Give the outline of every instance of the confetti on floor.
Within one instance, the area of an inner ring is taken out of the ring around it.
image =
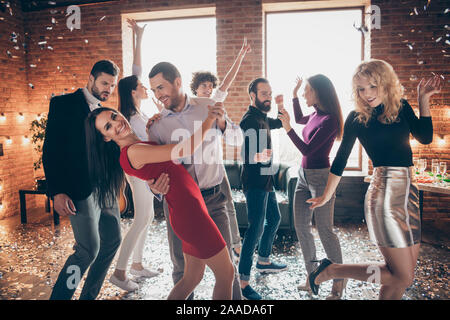
[[[60,226],[54,226],[50,215],[47,214],[36,223],[30,216],[28,224],[15,223],[13,227],[0,220],[0,300],[18,299],[25,300],[37,300],[48,299],[53,285],[66,259],[73,251],[74,240],[69,220],[62,216]],[[252,268],[250,284],[266,300],[324,300],[330,292],[332,281],[322,284],[319,296],[311,296],[308,292],[297,291],[297,286],[306,280],[306,273],[299,244],[293,233],[280,230],[274,243],[272,260],[288,264],[288,270],[277,274],[263,275]],[[105,300],[165,300],[173,285],[171,274],[172,266],[169,254],[166,229],[166,222],[161,216],[157,216],[150,227],[144,251],[144,265],[161,272],[159,276],[148,279],[138,279],[139,289],[131,293],[127,293],[111,284],[108,280],[112,274],[117,255],[111,266],[98,298]],[[422,243],[414,284],[406,291],[403,300],[445,300],[450,299],[448,284],[449,260],[449,247],[435,246]],[[382,256],[369,238],[365,224],[343,224],[335,227],[342,249],[344,263],[382,262]],[[379,285],[349,280],[344,298],[350,300],[373,300],[378,298]],[[211,271],[207,268],[204,278],[195,291],[195,300],[209,300],[212,296],[214,277]],[[317,231],[313,229],[318,258],[324,258],[325,254],[319,240]],[[134,220],[122,218],[122,233],[124,236]],[[84,280],[74,294],[74,300],[79,297]],[[18,215],[8,219],[20,220]]]

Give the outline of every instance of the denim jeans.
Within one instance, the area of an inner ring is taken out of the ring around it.
[[[258,261],[265,262],[269,262],[269,257],[271,253],[273,242],[280,223],[280,213],[274,190],[269,192],[261,189],[251,189],[243,193],[246,195],[248,218],[248,228],[244,237],[239,263],[239,268],[240,280],[249,281],[250,277],[250,273],[253,261],[253,254],[258,243]]]

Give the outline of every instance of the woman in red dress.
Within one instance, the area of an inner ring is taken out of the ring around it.
[[[190,156],[202,143],[208,131],[216,119],[215,109],[222,108],[220,103],[210,109],[208,118],[203,122],[202,127],[189,138],[177,144],[163,145],[158,145],[152,142],[143,142],[134,133],[125,117],[115,110],[108,108],[99,108],[91,112],[86,120],[86,134],[88,153],[89,170],[94,190],[99,196],[99,203],[116,200],[123,178],[123,171],[130,175],[145,180],[156,179],[163,173],[168,173],[170,177],[170,188],[166,196],[170,214],[170,222],[175,232],[182,241],[185,260],[185,269],[183,278],[177,283],[169,294],[168,298],[177,300],[186,299],[202,279],[207,264],[214,273],[216,280],[212,299],[231,299],[234,270],[227,249],[226,244],[217,227],[209,215],[199,188],[190,175],[182,165],[174,163],[173,160]]]

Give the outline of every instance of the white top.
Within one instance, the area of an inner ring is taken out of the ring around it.
[[[149,119],[147,116],[141,113],[137,113],[132,116],[131,116],[129,121],[132,129],[141,141],[148,141],[148,135],[146,131],[146,125]],[[133,63],[132,68],[132,74],[138,76],[136,77],[140,77],[142,73],[142,69],[141,66],[135,65]]]
[[[100,102],[100,100],[99,100],[91,94],[87,88],[88,87],[83,87],[82,90],[88,104],[90,109],[90,111],[92,111],[100,107],[101,107]]]
[[[141,113],[137,113],[130,117],[130,123],[131,127],[140,140],[144,141],[148,141],[148,136],[146,130],[146,125],[149,119],[147,116]]]
[[[228,94],[228,92],[224,91],[219,90],[221,89],[217,89],[212,96],[211,99],[217,102],[224,102]]]

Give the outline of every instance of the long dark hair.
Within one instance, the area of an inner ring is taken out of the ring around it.
[[[106,142],[102,134],[96,129],[95,124],[96,119],[99,114],[104,111],[112,111],[118,113],[114,109],[104,107],[96,109],[89,114],[85,121],[86,144],[87,150],[88,164],[90,180],[95,196],[97,197],[99,206],[104,207],[111,207],[115,202],[122,186],[124,182],[124,173],[119,163],[120,150],[119,146],[113,141]]]
[[[336,139],[339,140],[342,138],[344,122],[341,108],[340,104],[335,88],[333,84],[329,78],[322,74],[318,74],[308,78],[307,81],[315,92],[317,98],[319,103],[316,107],[321,112],[332,115],[334,117],[338,120],[338,131]]]
[[[137,89],[138,82],[138,78],[135,74],[121,79],[118,84],[119,104],[119,108],[118,106],[119,111],[123,114],[125,118],[129,121],[131,117],[138,112],[133,99],[132,95],[132,91]]]

